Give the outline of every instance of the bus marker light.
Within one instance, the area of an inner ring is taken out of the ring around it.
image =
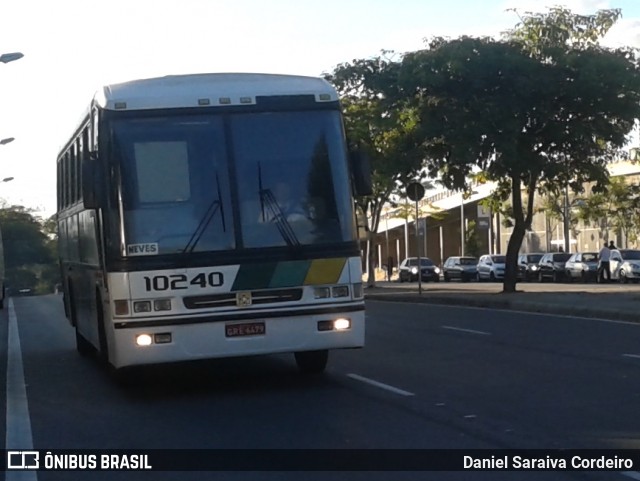
[[[129,302],[126,300],[116,300],[114,301],[115,309],[115,315],[120,316],[128,315],[129,313]]]
[[[253,103],[253,101],[251,97],[240,97],[240,103],[245,104],[249,104]]]
[[[350,329],[351,325],[349,319],[343,318],[339,318],[334,321],[333,326],[335,330],[345,330]]]
[[[149,301],[135,301],[133,304],[133,309],[135,313],[151,312],[151,302]]]
[[[169,299],[157,299],[159,300],[154,300],[153,305],[154,311],[167,311],[171,310],[171,300]]]
[[[206,98],[202,98],[198,99],[198,105],[201,106],[206,106],[210,105],[210,99]]]
[[[152,337],[148,334],[141,334],[136,337],[136,344],[139,346],[150,346],[152,343]]]
[[[220,97],[219,99],[219,103],[224,105],[228,105],[231,104],[231,99],[228,97]]]
[[[158,333],[154,334],[154,343],[158,344],[171,343],[172,341],[172,334],[170,333]]]

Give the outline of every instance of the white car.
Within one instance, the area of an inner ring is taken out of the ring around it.
[[[629,249],[611,250],[610,265],[611,277],[615,280],[625,283],[631,280],[637,283],[640,278],[640,250]]]
[[[477,281],[487,280],[494,281],[504,279],[506,258],[505,255],[484,255],[480,257],[477,266]]]

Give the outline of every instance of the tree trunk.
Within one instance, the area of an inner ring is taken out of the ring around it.
[[[503,293],[512,293],[516,292],[518,265],[517,261],[519,251],[526,233],[527,228],[530,228],[531,221],[533,214],[533,210],[535,191],[537,176],[531,175],[528,181],[527,188],[527,194],[526,217],[523,211],[522,200],[521,181],[518,175],[512,178],[512,201],[514,217],[514,227],[507,246],[505,276],[503,284]]]
[[[367,237],[367,267],[368,265],[367,287],[376,287],[375,270],[375,255],[374,236],[372,232],[368,232]]]
[[[508,243],[506,257],[506,263],[505,276],[503,284],[503,292],[508,293],[516,292],[518,265],[517,260],[520,247],[526,233],[526,229],[523,221],[519,224],[517,219]]]

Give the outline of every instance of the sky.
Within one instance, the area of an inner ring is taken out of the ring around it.
[[[605,44],[612,46],[630,45],[640,48],[640,0],[448,0],[284,0],[54,0],[20,0],[3,4],[0,34],[0,53],[23,52],[23,59],[0,65],[0,139],[14,137],[15,141],[0,147],[0,178],[14,177],[13,181],[0,184],[0,203],[24,205],[45,219],[56,212],[56,158],[59,150],[72,133],[97,89],[109,83],[174,74],[217,72],[260,72],[319,76],[334,69],[338,64],[375,56],[385,49],[400,53],[423,48],[425,38],[496,35],[516,25],[519,17],[510,8],[523,12],[544,12],[549,6],[564,5],[576,13],[590,14],[604,8],[621,8],[623,17],[605,37]]]

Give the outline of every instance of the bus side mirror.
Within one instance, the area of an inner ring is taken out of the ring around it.
[[[350,158],[355,194],[359,196],[371,195],[373,192],[371,166],[370,158],[366,153],[358,149],[350,152]]]
[[[94,209],[98,208],[97,189],[97,184],[96,180],[97,172],[97,154],[91,152],[88,157],[84,157],[82,161],[82,196],[84,207],[87,209]]]

